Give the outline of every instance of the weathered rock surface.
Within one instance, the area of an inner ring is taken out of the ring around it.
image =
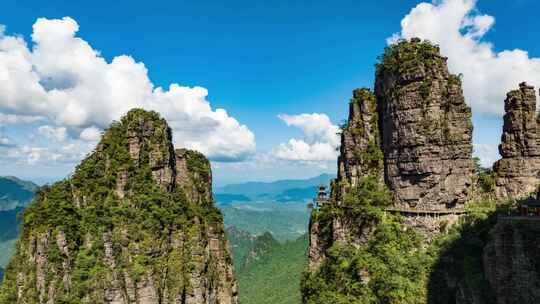
[[[357,186],[359,179],[369,174],[380,177],[382,182],[383,172],[383,167],[382,156],[380,153],[380,140],[377,107],[377,103],[374,95],[369,89],[361,88],[353,91],[353,97],[349,104],[349,114],[347,125],[342,129],[341,138],[340,155],[338,158],[338,166],[337,181],[341,194],[354,187]]]
[[[24,214],[22,234],[17,246],[17,252],[7,268],[4,282],[0,289],[0,303],[132,303],[237,304],[237,288],[227,241],[224,236],[222,216],[212,203],[210,163],[201,153],[183,149],[174,151],[170,127],[156,113],[133,109],[119,122],[113,124],[105,133],[96,150],[81,163],[70,178],[41,191]]]
[[[360,180],[369,175],[379,180],[383,186],[383,161],[380,146],[377,108],[375,96],[369,89],[361,88],[353,91],[353,97],[349,104],[349,118],[341,133],[341,140],[340,155],[338,159],[338,170],[337,179],[332,182],[330,199],[328,203],[347,210],[346,202],[344,202],[344,196],[358,186]],[[312,216],[309,225],[309,246],[308,250],[309,264],[311,269],[318,267],[326,257],[327,249],[336,244],[345,244],[358,247],[366,244],[374,230],[374,223],[352,217],[345,213],[328,218],[322,219]],[[321,225],[327,228],[321,230]]]
[[[509,219],[499,219],[499,221],[491,233],[493,238],[484,250],[484,269],[486,277],[492,289],[495,293],[497,304],[505,304],[540,303],[540,226],[538,220],[533,219],[517,221],[513,221]]]
[[[469,197],[474,169],[472,158],[472,134],[471,111],[464,101],[459,77],[448,72],[446,58],[441,56],[437,47],[417,39],[400,42],[398,47],[390,48],[377,68],[375,88],[378,103],[382,140],[382,148],[385,160],[385,179],[395,198],[397,208],[437,210],[462,207]]]
[[[494,171],[496,174],[496,193],[499,198],[523,198],[535,191],[540,183],[540,165],[539,118],[536,112],[536,98],[534,87],[530,86],[525,83],[521,83],[518,90],[514,90],[508,93],[505,102],[505,110],[503,130],[499,152],[502,158],[494,164]]]

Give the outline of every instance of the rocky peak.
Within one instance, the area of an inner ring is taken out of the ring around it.
[[[371,193],[365,189],[370,189],[376,192],[380,190],[380,197],[388,203],[392,200],[387,193],[383,181],[383,155],[380,148],[379,121],[375,96],[369,89],[361,88],[353,91],[353,97],[349,103],[349,117],[347,123],[342,127],[340,155],[338,159],[338,172],[337,179],[332,182],[332,191],[329,202],[322,206],[320,210],[314,210],[311,215],[309,227],[309,244],[308,253],[310,269],[316,269],[327,257],[329,248],[337,244],[359,247],[366,244],[374,230],[375,220],[357,216],[354,205],[361,205],[371,203]],[[356,199],[357,195],[363,196],[361,200]]]
[[[66,302],[127,304],[132,303],[233,304],[237,302],[237,293],[228,243],[225,237],[221,213],[214,207],[211,194],[211,174],[209,161],[200,153],[183,149],[175,151],[172,144],[171,131],[166,122],[157,113],[134,109],[107,129],[95,151],[79,164],[71,177],[41,190],[34,201],[24,212],[22,230],[17,252],[6,270],[5,281],[0,289],[0,303],[51,303]]]
[[[505,111],[503,128],[503,132],[499,149],[502,158],[494,164],[494,170],[496,174],[496,190],[498,197],[505,197],[518,198],[526,196],[535,190],[540,180],[540,153],[539,130],[539,118],[536,112],[536,97],[534,87],[530,86],[524,82],[519,85],[519,89],[511,91],[507,95],[505,102]]]
[[[459,77],[448,72],[446,58],[440,55],[438,47],[419,39],[413,39],[409,41],[401,41],[388,47],[376,69],[375,93],[377,97],[380,127],[385,164],[384,170],[386,183],[393,192],[397,207],[404,208],[435,210],[459,207],[465,203],[469,196],[474,168],[472,157],[472,134],[471,111],[464,101]]]
[[[536,109],[536,97],[534,87],[530,86],[524,82],[519,84],[519,89],[508,92],[505,102],[505,111],[503,129],[499,151],[502,156],[506,158],[524,156],[540,156],[540,146],[538,140],[538,125]]]
[[[212,201],[212,178],[210,162],[208,160],[204,155],[196,151],[184,149],[175,149],[176,161],[176,176],[175,183],[182,188],[190,201],[201,203],[204,201]]]
[[[165,190],[172,191],[174,187],[175,161],[171,130],[164,119],[154,112],[150,112],[140,109],[132,109],[118,122],[114,122],[108,130],[106,130],[101,141],[98,145],[95,154],[89,157],[97,161],[105,161],[105,174],[116,174],[116,192],[119,198],[124,198],[126,185],[128,177],[128,171],[133,176],[145,170],[149,171],[156,182]]]
[[[380,146],[377,106],[375,95],[367,88],[353,90],[353,97],[349,104],[349,114],[348,121],[342,129],[340,155],[338,159],[338,172],[337,181],[340,188],[341,186],[341,195],[345,193],[347,189],[355,187],[361,177],[371,174],[382,180],[383,161]]]

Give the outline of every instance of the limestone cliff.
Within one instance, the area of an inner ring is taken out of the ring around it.
[[[521,83],[518,90],[514,90],[508,93],[505,102],[505,110],[503,130],[499,152],[503,158],[494,164],[494,168],[496,185],[496,193],[499,198],[521,198],[527,196],[536,190],[540,182],[540,165],[539,118],[536,112],[536,98],[534,87],[530,86],[525,83]]]
[[[337,179],[332,182],[332,188],[329,202],[322,208],[329,209],[333,207],[344,212],[319,213],[315,211],[310,219],[309,232],[309,246],[308,250],[309,264],[312,269],[316,268],[325,258],[328,249],[337,244],[348,244],[358,247],[366,244],[373,230],[374,224],[372,219],[366,220],[362,218],[351,216],[348,212],[351,202],[351,195],[368,177],[372,178],[379,188],[384,188],[382,175],[383,161],[380,145],[377,109],[375,96],[368,88],[353,90],[353,97],[349,103],[349,118],[341,133],[341,142],[340,155],[338,159],[338,170]]]
[[[396,207],[430,210],[441,210],[449,208],[460,208],[469,198],[474,170],[472,158],[472,134],[471,111],[464,101],[460,78],[448,72],[446,58],[440,55],[439,48],[418,38],[410,41],[402,41],[388,48],[377,68],[375,84],[375,92],[377,98],[385,165],[385,179],[394,196]]]
[[[382,155],[380,151],[380,140],[377,108],[377,104],[375,96],[369,89],[361,88],[353,91],[353,97],[349,104],[349,116],[346,124],[342,130],[341,139],[340,154],[338,158],[338,170],[337,179],[340,189],[340,195],[344,194],[349,189],[356,187],[360,178],[364,177],[370,173],[382,179],[383,173]]]
[[[224,234],[221,214],[213,205],[211,191],[211,174],[209,161],[199,152],[173,149],[171,131],[166,122],[155,113],[136,109],[131,111],[118,122],[113,123],[104,133],[99,145],[76,169],[72,176],[40,191],[34,201],[24,213],[21,234],[16,253],[6,270],[5,279],[0,289],[0,303],[184,303],[237,304],[236,283],[233,274],[232,261]]]

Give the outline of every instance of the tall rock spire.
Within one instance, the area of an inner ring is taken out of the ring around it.
[[[338,167],[337,180],[342,194],[350,188],[354,188],[358,183],[359,179],[369,174],[378,177],[382,182],[383,174],[383,157],[380,148],[380,139],[378,121],[377,104],[375,96],[369,89],[361,88],[353,91],[353,97],[349,104],[349,115],[347,123],[342,129],[341,140],[340,155],[338,158]]]
[[[316,269],[326,258],[327,250],[337,244],[348,245],[359,247],[366,244],[374,230],[376,220],[371,218],[367,219],[349,214],[354,209],[353,204],[360,204],[356,198],[359,186],[364,192],[367,187],[374,192],[381,191],[381,200],[389,204],[391,199],[384,185],[383,178],[383,155],[380,149],[379,124],[375,95],[368,89],[362,88],[353,91],[353,96],[349,103],[349,117],[347,123],[342,127],[340,155],[338,159],[338,172],[337,179],[332,182],[332,193],[329,201],[320,211],[316,210],[311,214],[309,229],[309,245],[308,252],[310,269]],[[362,194],[362,199],[370,200],[369,192]]]
[[[511,91],[507,94],[505,101],[505,110],[503,130],[499,147],[499,152],[503,158],[494,164],[494,170],[496,174],[496,193],[499,198],[520,198],[528,195],[537,189],[540,182],[540,165],[539,118],[536,112],[536,97],[534,87],[530,86],[524,82],[519,85],[519,89]]]
[[[385,180],[394,195],[396,207],[410,209],[440,210],[462,206],[468,200],[474,171],[472,157],[472,134],[471,111],[464,101],[459,77],[448,72],[446,58],[441,56],[438,47],[418,39],[407,41],[401,41],[387,48],[377,67],[375,84],[382,139],[382,148],[385,160]]]

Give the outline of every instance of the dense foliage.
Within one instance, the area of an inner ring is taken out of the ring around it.
[[[442,60],[440,53],[439,47],[426,40],[423,40],[416,38],[409,40],[401,40],[386,47],[382,56],[378,58],[380,60],[376,65],[376,74],[389,73],[399,75],[406,77],[411,75],[419,70],[436,64]]]
[[[341,208],[332,204],[327,204],[312,214],[312,220],[318,220],[322,228],[323,233],[334,217],[341,216],[352,218],[357,222],[369,222],[377,226],[367,246],[356,248],[334,243],[328,251],[327,258],[319,268],[312,272],[305,272],[302,284],[303,303],[313,304],[318,303],[422,303],[426,298],[426,286],[428,273],[425,268],[429,266],[429,257],[425,251],[421,250],[422,239],[418,234],[402,225],[400,217],[385,213],[383,208],[391,203],[391,197],[389,192],[374,176],[367,176],[360,181],[358,186],[344,197],[343,204],[347,208]]]
[[[301,299],[300,288],[301,273],[307,264],[306,250],[308,241],[306,234],[295,240],[279,243],[268,234],[264,234],[255,240],[249,252],[256,252],[256,256],[251,256],[249,261],[237,271],[237,276],[239,287],[240,304],[291,304],[300,303]]]
[[[495,174],[491,168],[485,168],[481,166],[479,157],[474,157],[473,160],[475,164],[476,178],[476,184],[478,189],[480,193],[479,194],[486,198],[490,199],[494,199],[495,187],[496,187],[495,180]]]
[[[490,289],[483,268],[483,255],[485,246],[491,239],[490,232],[497,222],[497,214],[506,214],[516,209],[514,203],[497,204],[493,199],[468,203],[468,213],[431,243],[427,243],[419,234],[404,225],[400,216],[385,214],[382,209],[386,195],[367,178],[349,198],[356,201],[355,209],[345,211],[353,213],[356,218],[368,218],[375,219],[376,229],[366,246],[358,248],[336,244],[330,248],[326,259],[316,270],[305,272],[302,284],[303,302],[308,304],[329,303],[456,303],[456,296],[460,295],[458,288],[465,293],[464,298],[478,298],[487,303],[493,303],[493,293]],[[315,211],[314,215],[324,224],[325,218],[338,216],[334,206]]]

